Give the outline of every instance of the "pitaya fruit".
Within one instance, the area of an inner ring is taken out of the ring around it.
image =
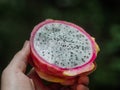
[[[93,37],[92,37],[85,31],[81,28],[81,27],[69,22],[59,20],[55,20],[50,19],[46,20],[36,26],[35,27],[32,32],[31,35],[30,39],[31,53],[34,65],[34,67],[36,71],[41,78],[51,82],[55,82],[60,83],[65,85],[69,85],[73,84],[76,80],[76,77],[80,75],[87,74],[94,70],[96,66],[94,62],[95,59],[99,50],[99,48]]]

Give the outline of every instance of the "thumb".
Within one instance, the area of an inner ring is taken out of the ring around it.
[[[27,69],[26,68],[28,63],[28,59],[30,54],[30,48],[29,41],[26,41],[23,46],[23,47],[13,58],[9,65],[9,67],[13,67],[11,68],[19,70],[23,72]]]

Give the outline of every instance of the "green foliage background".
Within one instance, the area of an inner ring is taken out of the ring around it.
[[[113,90],[120,90],[120,59],[120,6],[120,1],[118,0],[0,0],[0,73],[2,73],[2,70],[5,68],[12,58],[17,51],[20,50],[23,44],[26,39],[29,39],[31,31],[35,25],[44,20],[49,18],[69,21],[81,26],[82,27],[93,36],[94,36],[101,49],[96,61],[97,63],[97,70],[93,73],[90,76],[90,90],[104,90],[108,89]]]

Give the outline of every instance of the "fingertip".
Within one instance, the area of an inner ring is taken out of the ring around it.
[[[78,80],[78,84],[82,84],[87,86],[89,83],[89,77],[87,76],[80,76]]]
[[[21,50],[17,52],[13,59],[16,58],[26,59],[26,57],[28,57],[30,53],[30,48],[29,41],[26,40]]]
[[[27,39],[24,43],[23,48],[25,48],[29,43],[29,41]]]
[[[47,86],[45,86],[42,80],[37,74],[34,69],[33,67],[30,72],[29,72],[27,76],[31,79],[32,79],[35,86],[35,90],[49,90]]]
[[[89,90],[89,88],[81,84],[77,86],[76,89],[77,90]]]
[[[12,68],[17,70],[18,69],[24,72],[25,72],[28,62],[28,61],[30,54],[30,50],[29,41],[25,41],[25,42],[22,49],[18,52],[16,54],[11,61],[9,65],[9,68]]]
[[[14,56],[21,57],[21,59],[25,60],[26,58],[26,61],[29,57],[30,53],[30,48],[29,41],[26,40],[23,46],[23,48]]]
[[[29,52],[30,52],[30,45],[28,40],[26,40],[23,46],[22,50]]]
[[[20,62],[28,63],[28,60],[30,56],[30,45],[29,45],[29,41],[26,40],[25,43],[24,43],[23,48],[16,54],[13,59],[14,61],[17,61],[18,63]],[[18,62],[18,61],[20,61]]]

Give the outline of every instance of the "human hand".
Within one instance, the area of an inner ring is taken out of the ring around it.
[[[65,86],[58,84],[52,83],[49,85],[45,85],[39,77],[34,70],[33,68],[27,76],[25,73],[29,59],[30,55],[30,50],[29,41],[26,41],[23,47],[13,58],[10,63],[4,70],[2,74],[1,81],[1,90],[89,90],[86,86],[88,85],[89,81],[88,77],[87,76],[79,77],[78,82],[71,86]]]

